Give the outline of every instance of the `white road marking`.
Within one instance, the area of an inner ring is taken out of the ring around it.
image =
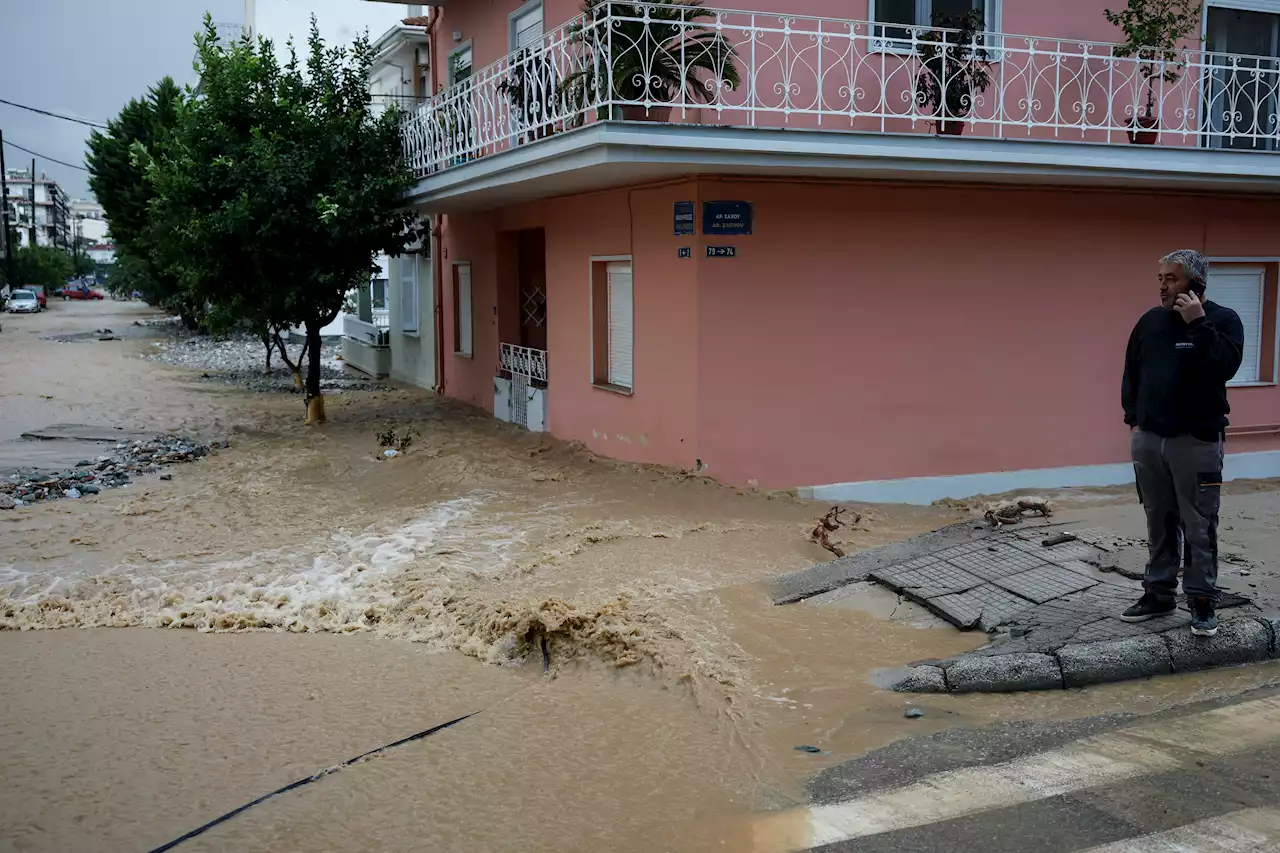
[[[1244,810],[1204,820],[1162,832],[1092,848],[1084,853],[1267,853],[1280,850],[1280,810],[1267,808]]]
[[[760,822],[755,840],[759,851],[795,850],[934,823],[1001,808],[1005,808],[1177,768],[1203,754],[1228,755],[1280,740],[1280,698],[1269,698],[1136,726],[1078,740],[1063,747],[998,764],[935,773],[911,784],[872,793],[836,804],[814,806],[773,815]]]

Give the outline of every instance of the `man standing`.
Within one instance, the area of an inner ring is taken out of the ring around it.
[[[1141,599],[1121,615],[1124,621],[1139,622],[1174,612],[1180,558],[1184,570],[1183,587],[1192,610],[1192,634],[1209,637],[1217,633],[1217,531],[1228,406],[1226,385],[1241,365],[1244,336],[1241,320],[1233,310],[1204,300],[1208,262],[1194,250],[1178,250],[1161,259],[1159,271],[1161,306],[1148,311],[1137,323],[1128,342],[1122,386],[1122,401],[1126,422],[1131,428],[1131,447],[1139,497],[1146,515],[1150,551]]]

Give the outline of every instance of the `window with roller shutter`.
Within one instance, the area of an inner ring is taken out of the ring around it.
[[[1229,384],[1235,385],[1256,383],[1267,379],[1263,352],[1265,300],[1267,281],[1267,271],[1265,265],[1215,264],[1210,266],[1206,299],[1235,311],[1240,317],[1244,330],[1243,360],[1240,369]],[[1271,354],[1264,357],[1268,359],[1275,357]]]
[[[510,50],[514,51],[523,48],[536,47],[541,41],[543,33],[543,7],[542,0],[532,0],[522,6],[510,16],[509,27]]]
[[[634,340],[632,271],[630,263],[610,263],[607,269],[607,313],[608,355],[607,374],[608,384],[629,390],[633,388],[633,344]]]
[[[473,356],[473,301],[471,263],[461,262],[454,265],[454,330],[455,354],[466,356]]]

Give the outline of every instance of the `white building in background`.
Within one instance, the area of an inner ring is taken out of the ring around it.
[[[115,264],[115,245],[110,243],[94,243],[84,246],[85,255],[96,264],[107,266]]]
[[[436,338],[435,291],[429,239],[407,254],[393,258],[380,255],[375,259],[381,274],[372,279],[366,292],[360,294],[358,315],[345,317],[343,354],[348,365],[362,372],[429,388],[436,385]],[[390,28],[373,43],[374,60],[368,86],[376,108],[385,110],[394,105],[408,111],[430,96],[430,56],[422,5],[407,4],[405,21]]]
[[[70,203],[71,228],[77,245],[99,245],[109,242],[109,227],[102,205],[93,200],[72,199]]]
[[[54,246],[70,250],[72,245],[72,234],[68,196],[57,183],[42,172],[34,182],[34,223],[36,230],[36,243],[40,246]],[[18,230],[17,246],[29,245],[33,206],[31,197],[33,184],[31,171],[27,169],[7,169],[6,176],[8,198],[11,214],[10,227]]]

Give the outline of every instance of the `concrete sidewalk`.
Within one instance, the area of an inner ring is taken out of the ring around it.
[[[980,629],[991,636],[989,645],[955,659],[921,662],[878,674],[877,683],[896,690],[918,692],[990,692],[1063,688],[1272,659],[1278,655],[1275,583],[1257,583],[1272,579],[1270,552],[1280,552],[1280,537],[1274,536],[1279,502],[1275,493],[1253,493],[1224,515],[1224,549],[1219,584],[1225,592],[1220,606],[1221,630],[1213,639],[1192,637],[1185,602],[1171,615],[1135,625],[1121,621],[1118,615],[1140,596],[1146,543],[1132,534],[1135,519],[1123,519],[1127,506],[1097,506],[1064,514],[1073,521],[1019,525],[998,530],[971,521],[782,577],[776,584],[775,603],[802,601],[833,602],[858,592],[842,593],[851,584],[870,581],[886,588],[962,630]],[[1264,528],[1258,547],[1267,553],[1254,560],[1228,547],[1237,521],[1251,521]],[[1124,520],[1123,532],[1091,525],[1099,518]]]

